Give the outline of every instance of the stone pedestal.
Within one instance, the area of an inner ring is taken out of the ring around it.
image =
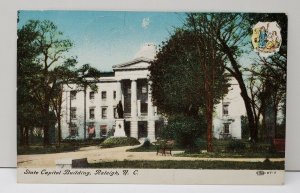
[[[114,135],[116,137],[126,137],[125,131],[125,127],[124,124],[125,120],[123,119],[116,119],[116,125]]]

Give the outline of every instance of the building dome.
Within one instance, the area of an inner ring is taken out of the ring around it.
[[[135,58],[141,58],[141,57],[150,59],[154,59],[155,57],[157,48],[156,47],[154,43],[147,43],[143,44],[140,48],[140,50],[136,53]]]

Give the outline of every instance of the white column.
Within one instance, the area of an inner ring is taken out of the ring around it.
[[[116,99],[117,103],[120,103],[118,102],[122,100],[122,91],[121,84],[121,80],[117,80],[116,93]]]
[[[100,137],[100,124],[95,123],[95,136],[98,140]]]
[[[137,113],[138,117],[141,116],[141,100],[137,100]]]
[[[148,139],[151,141],[155,141],[155,126],[154,113],[154,109],[152,100],[151,87],[151,83],[153,82],[149,81],[148,82],[148,121],[147,125],[148,133]]]
[[[133,118],[137,117],[137,84],[136,80],[131,80],[131,117]]]
[[[131,80],[131,114],[130,131],[130,136],[136,138],[138,138],[138,128],[137,111],[137,84],[136,79],[132,79],[134,80]]]
[[[150,81],[148,81],[148,117],[150,118],[154,116],[154,110],[152,101],[151,86],[152,82]]]
[[[148,136],[147,136],[150,141],[155,141],[155,121],[153,120],[148,120],[147,126],[148,132]]]
[[[137,119],[132,119],[130,122],[130,137],[138,138],[138,123]]]

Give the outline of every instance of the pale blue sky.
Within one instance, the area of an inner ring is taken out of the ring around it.
[[[161,42],[168,39],[170,33],[174,31],[174,27],[179,27],[183,25],[183,21],[185,17],[185,13],[147,12],[116,12],[86,11],[20,11],[18,28],[26,23],[29,19],[38,20],[51,20],[57,25],[59,30],[63,32],[65,37],[73,41],[74,47],[69,51],[73,55],[78,56],[79,64],[83,64],[88,63],[102,71],[111,71],[113,65],[125,62],[132,60],[143,44],[148,43],[153,43],[157,45],[161,44]]]

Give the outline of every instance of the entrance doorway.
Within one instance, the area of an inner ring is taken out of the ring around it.
[[[130,137],[130,122],[129,121],[125,121],[124,127],[125,131],[125,135],[128,137]]]
[[[147,121],[139,121],[138,124],[138,139],[142,138],[146,138],[148,135],[147,125]]]

